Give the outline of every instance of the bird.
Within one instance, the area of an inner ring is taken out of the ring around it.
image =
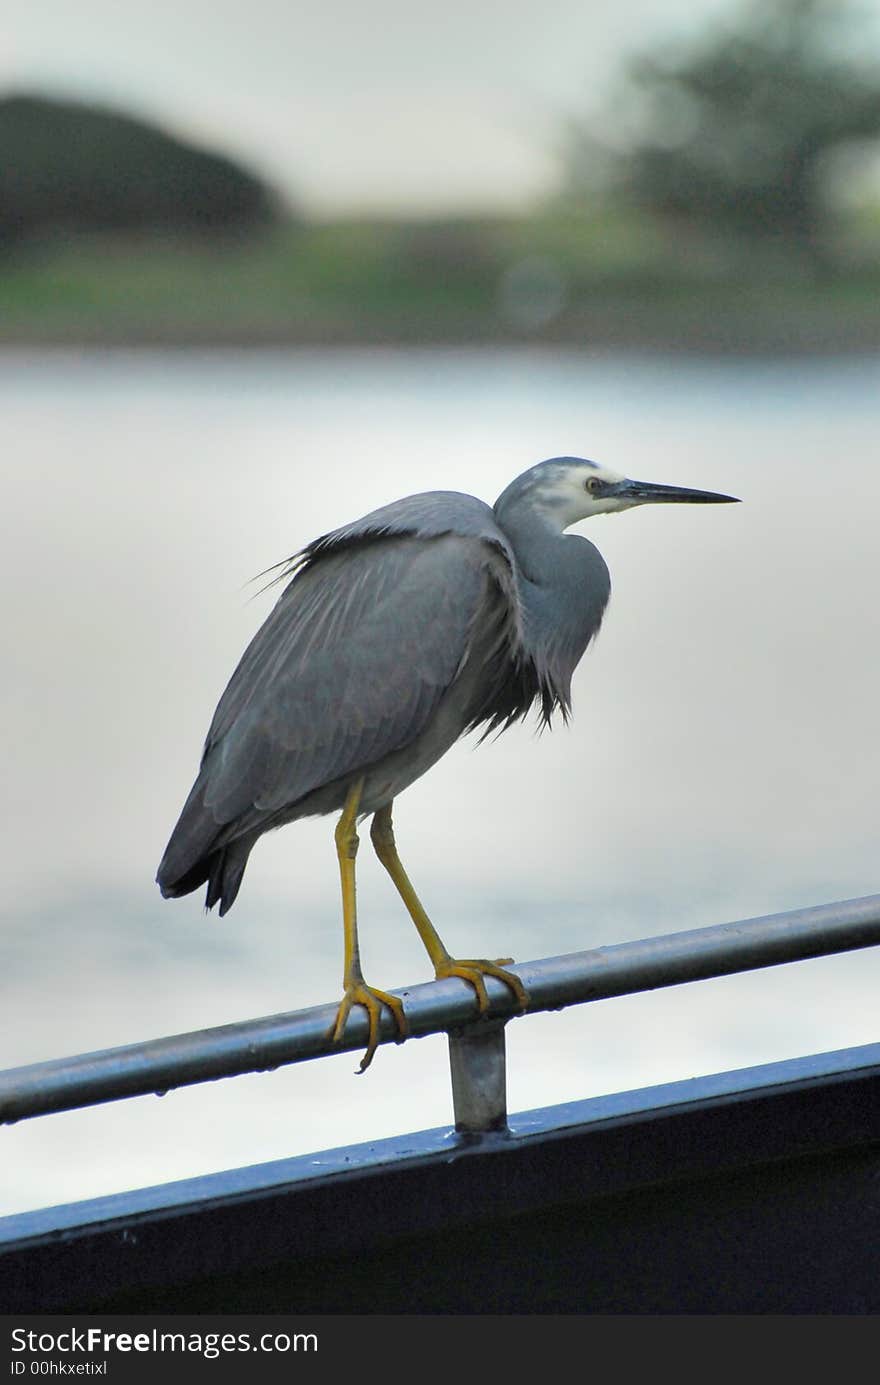
[[[562,456],[540,461],[513,479],[492,506],[469,494],[438,490],[401,498],[317,538],[268,572],[284,589],[244,653],[215,709],[196,778],[160,862],[156,880],[164,898],[183,897],[206,883],[206,907],[225,915],[238,895],[251,851],[262,834],[307,816],[339,814],[334,836],[342,894],[343,994],[329,1035],[338,1044],[353,1006],[364,1006],[369,1022],[367,1046],[358,1071],[367,1071],[378,1045],[383,1007],[390,1009],[401,1042],[409,1033],[401,998],[366,984],[360,961],[355,889],[358,824],[370,815],[372,845],[403,901],[439,978],[459,977],[473,988],[480,1016],[489,1013],[485,977],[504,982],[522,1012],[529,1000],[520,977],[507,969],[512,959],[457,959],[448,952],[401,864],[391,820],[394,801],[468,732],[501,733],[535,709],[541,726],[570,718],[572,673],[602,624],[612,585],[606,564],[595,544],[568,529],[581,521],[651,503],[735,503],[738,497],[677,486],[636,481],[586,458]]]

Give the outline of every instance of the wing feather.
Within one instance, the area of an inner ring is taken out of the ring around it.
[[[485,584],[486,548],[479,541],[451,534],[434,538],[395,537],[329,554],[297,574],[243,657],[219,704],[207,738],[202,767],[202,800],[218,824],[232,822],[256,809],[267,816],[279,812],[317,788],[375,762],[406,745],[422,731],[462,664]]]
[[[376,764],[413,741],[428,727],[435,709],[470,660],[483,671],[474,703],[466,709],[471,727],[488,719],[492,728],[522,716],[537,692],[521,650],[523,623],[513,555],[488,506],[454,492],[433,492],[398,502],[318,540],[284,567],[287,586],[244,654],[220,700],[206,739],[200,770],[160,863],[158,878],[164,894],[186,893],[208,878],[208,903],[221,899],[221,913],[234,902],[251,847],[261,832],[288,819],[295,805],[316,789]]]

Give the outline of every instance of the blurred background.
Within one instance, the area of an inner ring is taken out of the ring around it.
[[[163,903],[152,880],[194,772],[213,707],[241,651],[272,603],[247,580],[322,532],[400,495],[430,488],[466,489],[491,502],[513,476],[542,457],[573,452],[645,479],[731,492],[747,503],[716,510],[647,510],[589,525],[611,568],[615,594],[603,632],[575,677],[573,726],[539,736],[522,726],[478,750],[463,742],[398,804],[400,850],[446,942],[459,954],[537,957],[877,891],[878,739],[877,401],[880,384],[880,1],[618,0],[614,7],[567,0],[450,3],[156,0],[148,7],[8,0],[0,74],[0,517],[3,741],[0,1066],[6,1067],[330,1001],[339,995],[342,946],[331,821],[303,822],[259,843],[234,912],[218,922],[196,897]],[[0,1214],[449,1122],[445,1041],[436,1038],[382,1052],[362,1079],[351,1056],[0,1130]],[[508,1026],[512,1110],[875,1040],[877,958],[856,954],[528,1019]],[[425,956],[386,879],[363,850],[359,886],[366,977],[386,989],[429,978]]]
[[[833,350],[877,344],[880,224],[880,27],[877,3],[785,0],[743,6],[730,0],[628,0],[614,8],[554,0],[548,5],[452,4],[444,11],[385,0],[367,10],[353,3],[162,3],[122,16],[108,0],[89,0],[74,14],[58,0],[32,6],[10,2],[8,43],[0,62],[0,340],[17,343],[201,344],[549,342],[699,350]]]

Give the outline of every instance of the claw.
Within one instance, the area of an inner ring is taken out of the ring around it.
[[[436,965],[436,978],[441,979],[452,976],[462,979],[471,985],[475,991],[480,1013],[484,1016],[488,1011],[489,1003],[483,976],[492,976],[501,981],[512,991],[522,1011],[528,1007],[528,995],[520,979],[515,975],[505,970],[499,963],[481,959],[461,959],[449,958]],[[510,963],[513,959],[500,959]]]
[[[332,1042],[341,1042],[352,1005],[360,1004],[367,1010],[369,1022],[368,1044],[357,1073],[363,1073],[370,1065],[379,1042],[379,1024],[383,1004],[391,1010],[398,1030],[398,1043],[409,1036],[409,1025],[400,999],[383,991],[370,987],[363,980],[346,986],[343,998],[340,1003],[332,1033]]]

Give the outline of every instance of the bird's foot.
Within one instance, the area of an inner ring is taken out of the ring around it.
[[[435,971],[438,980],[448,977],[458,977],[469,983],[475,991],[481,1016],[488,1013],[489,1003],[483,976],[491,976],[503,982],[512,991],[522,1011],[528,1007],[528,994],[520,979],[504,969],[504,964],[511,963],[513,959],[507,958],[494,962],[484,959],[457,959],[451,957],[437,964]]]
[[[339,1043],[343,1036],[348,1016],[353,1005],[360,1004],[367,1010],[369,1021],[368,1045],[357,1072],[363,1073],[371,1063],[379,1041],[379,1024],[383,1005],[390,1009],[398,1029],[398,1043],[409,1036],[409,1027],[402,1003],[398,997],[369,986],[361,978],[346,983],[343,998],[339,1006],[332,1034],[332,1042]]]

